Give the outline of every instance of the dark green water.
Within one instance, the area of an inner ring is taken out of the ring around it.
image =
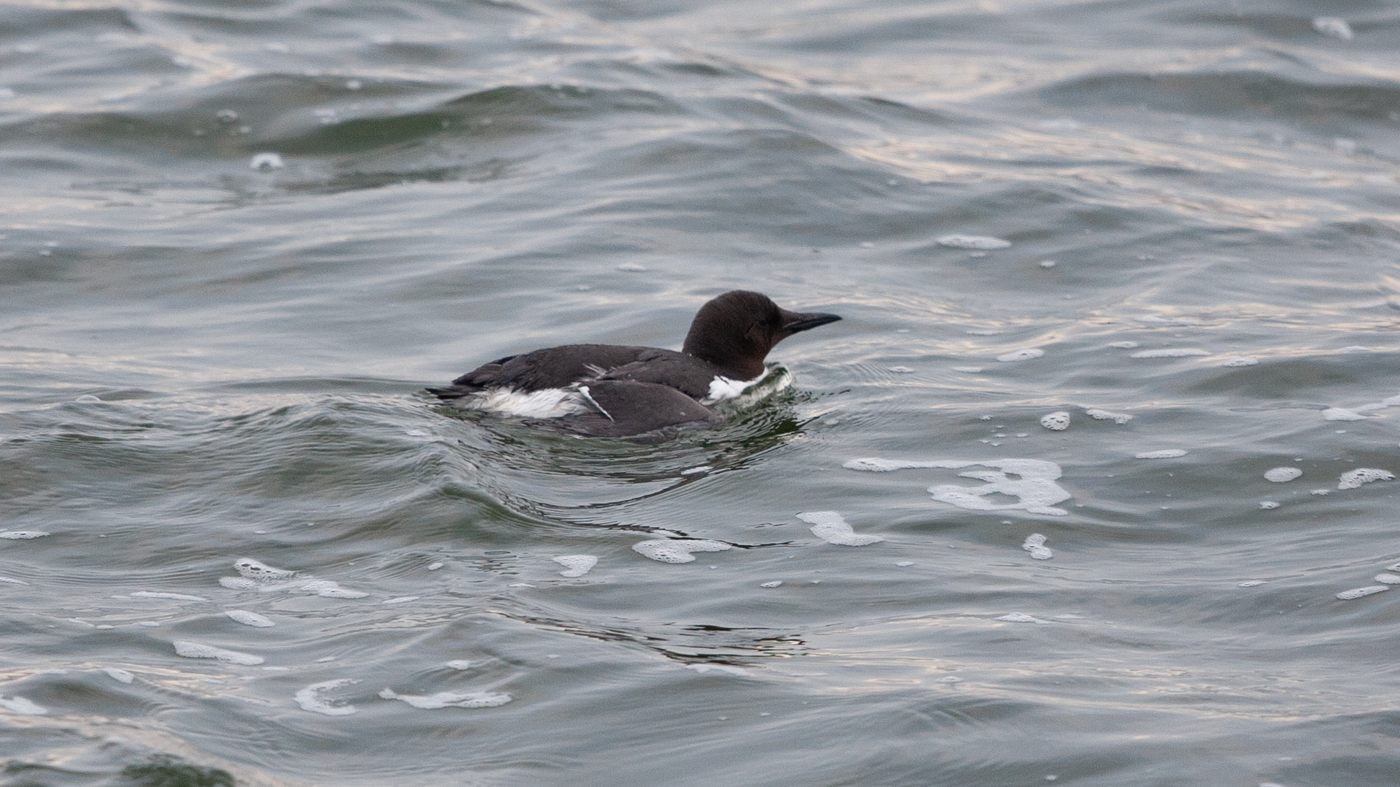
[[[1400,593],[1340,594],[1399,581],[1400,427],[1400,8],[1392,2],[841,2],[665,4],[154,2],[115,5],[49,0],[0,7],[0,671],[0,782],[9,785],[259,784],[1392,785],[1400,782]],[[795,383],[715,429],[661,444],[581,440],[445,410],[420,393],[491,357],[581,339],[677,347],[698,304],[733,287],[762,290],[787,306],[846,317],[777,348]],[[637,543],[712,541],[687,564],[648,560]],[[821,522],[884,540],[844,547],[811,532]],[[577,577],[554,558],[581,555],[597,563]]]

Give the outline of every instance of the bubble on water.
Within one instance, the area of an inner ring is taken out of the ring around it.
[[[984,486],[940,485],[930,487],[929,492],[935,500],[971,510],[1024,510],[1031,513],[1061,516],[1068,512],[1053,505],[1068,499],[1072,496],[1055,482],[1062,474],[1061,466],[1044,460],[1010,458],[1006,459],[973,461],[950,460],[911,461],[876,458],[860,458],[844,462],[844,468],[861,471],[883,472],[907,469],[961,469],[971,467],[991,468],[969,470],[958,475],[983,481]],[[994,503],[986,497],[994,494],[1014,497],[1018,502],[1007,504]]]
[[[952,248],[978,250],[995,250],[1008,248],[1013,244],[1003,239],[989,236],[952,234],[938,237],[936,241],[941,246]]]
[[[47,715],[48,709],[22,697],[0,695],[0,708],[10,713],[18,715]]]
[[[1223,367],[1246,367],[1258,365],[1260,362],[1258,358],[1243,356],[1234,356],[1222,360],[1219,365]]]
[[[1267,583],[1263,580],[1245,580],[1237,583],[1237,587],[1242,588],[1253,588]]]
[[[128,594],[130,598],[146,598],[196,602],[204,602],[209,600],[202,596],[178,593],[157,591],[138,591]]]
[[[1280,505],[1277,501],[1266,501],[1268,500],[1259,502],[1258,507],[1262,510],[1272,510],[1277,509]]]
[[[1329,17],[1323,16],[1312,19],[1312,25],[1314,30],[1323,35],[1344,41],[1351,41],[1354,37],[1353,30],[1346,20],[1336,17]]]
[[[1310,490],[1310,494],[1316,496],[1325,496],[1330,494],[1331,490],[1324,488]]]
[[[133,673],[123,669],[111,667],[105,667],[101,670],[112,679],[124,684],[130,684],[134,682],[134,677]]]
[[[1110,420],[1117,424],[1125,424],[1135,417],[1130,414],[1115,412],[1102,409],[1092,408],[1085,410],[1085,413],[1095,420]]]
[[[216,112],[216,117],[219,122],[226,124],[231,124],[237,122],[239,118],[238,114],[235,110],[229,109],[221,109]]]
[[[1110,348],[1121,349],[1133,349],[1140,346],[1139,342],[1128,340],[1121,341],[1117,341],[1113,342],[1108,345]]]
[[[1386,585],[1391,585],[1400,584],[1400,575],[1392,573],[1381,573],[1374,576],[1373,580],[1378,583]]]
[[[1130,354],[1129,358],[1140,359],[1173,358],[1204,356],[1211,355],[1208,351],[1197,348],[1162,348],[1158,349],[1143,350]]]
[[[1264,473],[1265,480],[1275,483],[1285,483],[1296,479],[1302,476],[1302,470],[1294,467],[1277,467],[1269,470]]]
[[[898,567],[910,567],[916,564],[912,561],[899,561],[894,564]]]
[[[1018,623],[1031,623],[1042,624],[1046,622],[1031,615],[1019,612],[1012,612],[995,619],[999,621]]]
[[[428,565],[427,568],[428,571],[435,571],[439,570],[444,567],[444,563],[440,562],[433,562]]]
[[[294,696],[295,702],[304,710],[330,716],[341,716],[354,714],[358,711],[354,706],[342,701],[329,701],[322,695],[338,688],[359,683],[356,679],[342,678],[315,683],[298,690]]]
[[[780,580],[775,580],[773,581],[765,582],[760,584],[760,587],[767,589],[771,589],[779,587],[784,583]]]
[[[271,171],[284,168],[285,163],[280,155],[274,152],[261,152],[252,156],[249,163],[249,167],[254,170],[261,171]]]
[[[367,597],[369,593],[342,587],[337,582],[329,580],[312,580],[299,586],[301,590],[323,597],[336,598],[357,599]]]
[[[1349,421],[1364,420],[1368,418],[1367,416],[1349,409],[1335,408],[1328,408],[1322,411],[1322,416],[1325,420],[1332,421]]]
[[[273,621],[265,616],[255,612],[244,610],[232,609],[225,611],[226,616],[235,621],[241,624],[253,627],[271,627],[275,625]]]
[[[512,698],[509,694],[496,692],[441,692],[429,695],[405,695],[397,693],[386,687],[377,695],[383,699],[398,700],[418,709],[440,709],[452,707],[465,708],[484,708],[497,707],[511,702]]]
[[[597,556],[583,554],[554,557],[553,561],[565,567],[565,570],[560,572],[560,576],[568,578],[577,578],[585,575],[594,568],[598,561]]]
[[[1342,600],[1352,600],[1361,598],[1383,592],[1388,591],[1389,587],[1385,585],[1374,585],[1351,589],[1337,593],[1336,598]]]
[[[445,666],[455,670],[464,671],[470,669],[473,663],[469,660],[461,659],[459,660],[453,660],[445,662]]]
[[[731,544],[705,539],[659,539],[640,542],[632,545],[632,549],[642,555],[658,562],[678,564],[695,561],[694,552],[717,552],[731,549]]]
[[[1045,415],[1040,418],[1040,425],[1046,429],[1053,431],[1064,431],[1070,426],[1071,418],[1070,413],[1066,411],[1056,411]]]
[[[248,666],[263,664],[265,659],[261,656],[220,648],[214,646],[186,641],[174,641],[174,648],[177,655],[188,658],[203,659],[212,659],[229,663]]]
[[[1177,458],[1187,455],[1188,451],[1180,449],[1166,449],[1162,450],[1143,452],[1135,454],[1135,458],[1140,459],[1158,459]]]
[[[1018,362],[1038,358],[1044,356],[1044,350],[1037,348],[1028,348],[1005,353],[996,357],[997,361],[1004,363]]]
[[[1378,481],[1395,479],[1394,474],[1387,470],[1375,468],[1359,468],[1354,470],[1341,474],[1337,489],[1342,490],[1354,489],[1366,484]]]
[[[0,539],[15,540],[27,540],[45,537],[51,534],[45,531],[29,530],[15,530],[13,531],[6,531],[0,532]]]
[[[286,579],[295,575],[296,571],[275,568],[251,558],[240,558],[233,564],[235,569],[242,577],[259,582],[268,582]]]
[[[750,673],[742,668],[730,665],[709,663],[694,663],[684,665],[685,668],[703,674],[714,672],[728,674],[738,676],[746,676]]]
[[[1037,533],[1033,533],[1024,540],[1022,545],[1022,549],[1028,552],[1033,559],[1040,560],[1047,560],[1053,558],[1054,552],[1046,546],[1046,538],[1043,534]]]
[[[1054,268],[1058,263],[1054,260],[1043,260],[1038,263],[1040,267],[1047,269]]]
[[[883,537],[866,534],[855,534],[852,527],[838,511],[816,511],[795,514],[798,519],[811,525],[810,530],[817,537],[830,544],[845,546],[863,546],[884,541]]]

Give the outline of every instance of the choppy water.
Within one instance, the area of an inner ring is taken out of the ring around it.
[[[127,3],[35,1],[0,9],[0,753],[4,784],[1055,784],[1388,785],[1400,782],[1400,593],[1363,591],[1400,581],[1396,472],[1400,472],[1400,6],[1381,1],[603,3]],[[797,384],[712,431],[661,444],[579,440],[444,412],[420,390],[510,351],[581,339],[677,346],[697,304],[735,286],[846,317],[778,348]]]

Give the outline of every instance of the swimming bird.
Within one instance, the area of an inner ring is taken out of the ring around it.
[[[632,436],[671,426],[714,423],[720,418],[711,405],[736,397],[767,374],[764,360],[773,347],[788,336],[842,319],[837,314],[792,312],[781,308],[760,292],[736,290],[719,295],[703,305],[694,317],[680,351],[638,346],[582,344],[556,346],[496,359],[461,375],[447,387],[427,389],[434,395],[463,407],[529,418],[559,419],[556,425],[577,434],[604,436]]]

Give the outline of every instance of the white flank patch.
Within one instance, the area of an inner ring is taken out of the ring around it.
[[[750,389],[760,384],[769,375],[769,370],[765,369],[763,373],[750,380],[736,380],[722,376],[717,376],[710,382],[707,395],[701,404],[708,405],[740,398]]]
[[[503,388],[492,389],[458,400],[459,407],[491,412],[509,416],[529,418],[555,418],[586,412],[590,409],[585,399],[577,390],[569,388],[555,388],[526,392]]]

